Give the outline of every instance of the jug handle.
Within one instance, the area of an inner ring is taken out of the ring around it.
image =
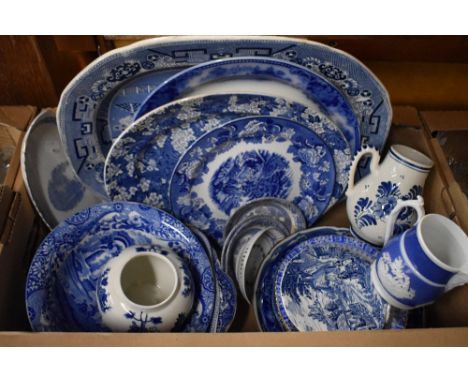
[[[388,241],[393,235],[394,230],[394,226],[398,215],[401,210],[406,207],[411,207],[416,211],[417,215],[417,220],[415,224],[417,224],[425,214],[424,205],[424,201],[422,197],[418,195],[417,199],[408,200],[404,200],[400,199],[397,201],[396,205],[388,217],[386,225],[384,244],[385,246]]]
[[[462,286],[463,285],[468,284],[468,260],[461,268],[458,273],[457,273],[450,279],[446,285],[445,289],[445,293],[456,287]],[[465,237],[465,242],[463,246],[463,248],[468,248],[468,236]]]
[[[363,156],[367,155],[371,155],[371,159],[370,168],[371,173],[375,172],[378,168],[378,166],[380,159],[380,155],[377,149],[370,147],[366,146],[356,153],[356,154],[351,165],[348,178],[348,185],[346,193],[347,197],[353,190],[355,185],[355,174],[359,163]]]

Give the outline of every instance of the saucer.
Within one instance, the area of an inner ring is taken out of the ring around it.
[[[108,261],[128,247],[154,245],[169,246],[188,266],[194,280],[195,294],[194,305],[189,317],[181,317],[185,322],[182,331],[189,332],[207,332],[210,326],[215,300],[214,280],[209,258],[197,239],[182,223],[165,212],[137,203],[121,202],[100,204],[84,210],[68,218],[51,232],[41,244],[34,257],[29,270],[26,285],[26,305],[29,320],[33,331],[106,331],[97,304],[96,290],[98,281]]]
[[[351,151],[347,142],[339,129],[324,116],[313,112],[303,105],[286,101],[282,99],[265,96],[245,94],[225,94],[179,100],[152,111],[131,125],[114,143],[107,157],[105,167],[105,181],[106,191],[112,200],[127,200],[145,203],[166,210],[170,209],[168,197],[170,178],[180,158],[191,145],[204,134],[235,119],[257,115],[278,117],[289,119],[305,126],[318,135],[331,150],[336,169],[336,180],[329,205],[330,207],[340,199],[347,185],[348,173],[351,162]]]
[[[31,200],[39,215],[47,226],[52,229],[66,218],[87,207],[103,202],[105,198],[96,194],[87,186],[81,183],[80,179],[76,176],[63,149],[58,132],[55,113],[53,110],[45,110],[36,117],[31,124],[24,138],[21,153],[21,166],[26,188]]]
[[[308,225],[312,225],[324,212],[328,207],[335,183],[335,165],[329,149],[323,141],[311,130],[297,123],[281,118],[258,116],[231,122],[207,133],[196,141],[183,155],[176,166],[170,182],[170,210],[181,220],[198,228],[219,242],[222,240],[225,225],[231,214],[238,208],[255,199],[267,197],[284,198],[294,203],[303,213]]]
[[[227,237],[232,229],[248,218],[255,216],[261,216],[268,217],[273,220],[278,220],[287,228],[290,235],[307,228],[306,222],[301,210],[293,203],[283,199],[275,198],[261,198],[250,202],[236,210],[236,212],[230,217],[225,226],[224,237]]]

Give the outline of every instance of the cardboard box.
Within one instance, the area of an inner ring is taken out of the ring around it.
[[[205,333],[186,334],[182,333],[147,334],[113,333],[30,333],[25,321],[26,316],[22,296],[12,294],[14,290],[23,290],[27,268],[33,253],[43,235],[39,222],[30,216],[28,208],[29,202],[23,202],[17,208],[15,224],[11,231],[10,245],[16,242],[15,256],[22,261],[13,264],[9,263],[0,267],[0,279],[8,278],[8,293],[0,294],[0,345],[9,346],[180,346],[433,346],[468,346],[468,285],[454,289],[436,302],[425,312],[426,321],[432,327],[423,329],[387,330],[356,332],[271,333],[259,333],[252,309],[239,299],[238,312],[230,333],[217,334]],[[424,193],[426,210],[448,216],[458,222],[463,226],[468,222],[462,205],[455,206],[453,197],[449,191],[447,168],[436,155],[431,140],[431,132],[424,124],[417,110],[411,107],[395,107],[393,124],[389,138],[388,145],[395,143],[402,143],[410,145],[432,157],[435,161],[435,165],[426,182]],[[317,225],[349,226],[345,211],[345,204],[336,205]],[[18,173],[13,192],[20,194],[22,202],[25,194],[20,172]],[[28,225],[33,220],[32,228]]]

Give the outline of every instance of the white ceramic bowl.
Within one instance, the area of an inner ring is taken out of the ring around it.
[[[165,332],[178,330],[191,310],[194,299],[194,288],[192,276],[188,268],[175,252],[167,248],[155,251],[145,247],[128,247],[114,258],[110,260],[101,275],[97,289],[98,305],[102,315],[103,322],[111,331],[124,332],[128,331],[139,332]]]

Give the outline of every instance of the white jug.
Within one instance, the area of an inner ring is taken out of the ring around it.
[[[422,195],[423,187],[428,174],[433,165],[432,160],[418,151],[407,146],[397,144],[391,146],[389,152],[383,161],[379,166],[380,156],[376,149],[369,147],[362,148],[354,158],[349,175],[348,188],[346,192],[347,200],[347,214],[351,224],[351,229],[356,236],[374,245],[383,246],[386,225],[388,216],[394,209],[398,200],[409,200],[416,199],[418,195]],[[410,228],[414,223],[416,218],[413,210],[408,207],[400,212],[396,220],[394,234],[398,234]],[[360,160],[364,155],[371,155],[370,173],[354,185],[354,179],[356,170]]]

